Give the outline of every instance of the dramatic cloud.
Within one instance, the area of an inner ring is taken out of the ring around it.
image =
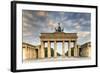
[[[91,34],[90,31],[91,31],[90,27],[91,29],[91,14],[89,13],[85,13],[69,12],[64,12],[48,11],[41,11],[27,10],[23,10],[22,15],[23,15],[22,19],[23,27],[23,42],[28,42],[34,44],[40,44],[40,33],[44,32],[48,32],[50,33],[55,32],[55,28],[59,25],[57,24],[60,23],[62,28],[64,28],[64,32],[68,33],[72,32],[73,34],[73,32],[77,33],[79,38],[78,39],[78,43],[81,44],[87,41],[88,40],[89,42]]]
[[[86,32],[80,31],[82,32],[78,32],[78,37],[81,38],[86,38],[89,34],[90,36],[90,32]]]
[[[84,31],[86,32],[82,31],[79,31],[81,32],[78,32],[78,43],[80,44],[84,44],[85,42],[89,42],[91,40],[90,35],[91,37],[91,33],[89,32]]]
[[[47,12],[41,11],[35,13],[37,14],[35,15],[40,16],[47,16]]]

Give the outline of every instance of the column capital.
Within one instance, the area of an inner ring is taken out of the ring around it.
[[[71,42],[71,40],[68,40],[68,42]]]
[[[54,42],[57,42],[57,40],[54,40]]]
[[[47,42],[50,42],[50,40],[47,40]]]
[[[41,40],[39,41],[43,42],[45,41]]]
[[[62,42],[65,42],[65,40],[62,40]]]

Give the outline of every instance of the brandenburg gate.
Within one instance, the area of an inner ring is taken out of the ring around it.
[[[68,57],[71,57],[71,42],[75,43],[74,44],[73,47],[74,45],[74,50],[73,54],[76,58],[78,55],[77,42],[77,37],[78,39],[77,33],[67,33],[63,32],[63,30],[60,26],[60,22],[59,25],[57,29],[54,30],[57,30],[53,33],[41,33],[40,39],[41,41],[41,45],[40,52],[41,58],[45,58],[45,53],[44,48],[45,50],[44,46],[45,48],[45,44],[47,41],[47,47],[48,45],[47,50],[47,57],[50,58],[51,56],[51,42],[54,42],[54,56],[56,59],[57,55],[57,42],[62,42],[62,57],[65,57],[65,42],[69,43],[68,44]]]

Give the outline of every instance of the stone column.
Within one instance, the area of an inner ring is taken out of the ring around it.
[[[77,56],[79,56],[80,46],[78,44],[77,49]]]
[[[28,47],[29,53],[29,60],[30,58],[30,46]]]
[[[74,56],[77,56],[78,53],[77,50],[76,40],[74,43]]]
[[[30,58],[31,60],[31,46],[29,46],[29,48]]]
[[[30,59],[30,53],[29,46],[27,46],[27,50],[28,54],[27,59]]]
[[[29,58],[29,50],[27,45],[27,55],[26,56],[28,60]]]
[[[41,41],[41,58],[44,58],[45,56],[44,47],[44,43],[45,42]]]
[[[71,49],[70,45],[71,41],[69,39],[68,44],[68,55],[70,58],[71,54]]]
[[[38,52],[38,57],[41,58],[41,47],[40,45]]]
[[[56,59],[57,55],[57,44],[55,40],[54,42],[54,56]]]
[[[48,42],[48,58],[52,57],[51,56],[51,46],[50,48],[51,45],[49,40]]]
[[[65,44],[63,40],[62,45],[62,57],[65,57]]]

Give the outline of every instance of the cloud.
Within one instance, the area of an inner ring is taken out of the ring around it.
[[[77,25],[75,28],[78,30],[79,28],[80,30],[80,25]]]
[[[52,20],[48,20],[48,24],[47,22],[48,27],[55,28],[57,25],[57,23]]]
[[[24,22],[23,25],[23,27],[30,27],[30,25]]]
[[[81,26],[79,22],[75,22],[77,23],[74,23],[74,27],[77,32],[81,30]]]
[[[78,32],[78,37],[80,38],[84,38],[88,36],[89,34],[90,36],[90,32],[85,32],[82,31]]]
[[[78,32],[77,36],[78,34],[78,38],[77,41],[78,39],[77,43],[81,45],[87,42],[90,42],[91,38],[91,33],[89,32],[85,32],[82,31]]]
[[[63,28],[64,26],[64,32],[68,33],[73,32],[71,33],[75,32],[79,34],[78,35],[79,39],[78,40],[79,42],[84,40],[87,39],[88,39],[87,36],[90,37],[90,14],[86,13],[82,13],[68,12],[63,12],[47,11],[38,11],[34,10],[36,11],[32,10],[23,10],[23,20],[22,18],[23,24],[23,38],[25,42],[25,40],[31,42],[35,43],[33,42],[37,41],[36,42],[40,40],[39,36],[41,35],[39,34],[44,32],[49,33],[55,32],[55,27],[59,26],[58,25],[58,22],[60,22],[62,26]]]
[[[43,11],[39,11],[35,13],[37,14],[35,15],[40,16],[47,16],[47,13]]]
[[[29,10],[24,10],[23,9],[22,14],[24,18],[33,19],[32,11],[31,10],[27,11]]]
[[[24,32],[23,35],[23,37],[27,37],[32,36],[32,33],[27,31],[28,32]]]
[[[22,30],[25,34],[25,31],[28,31],[28,29],[24,27],[23,28]]]

